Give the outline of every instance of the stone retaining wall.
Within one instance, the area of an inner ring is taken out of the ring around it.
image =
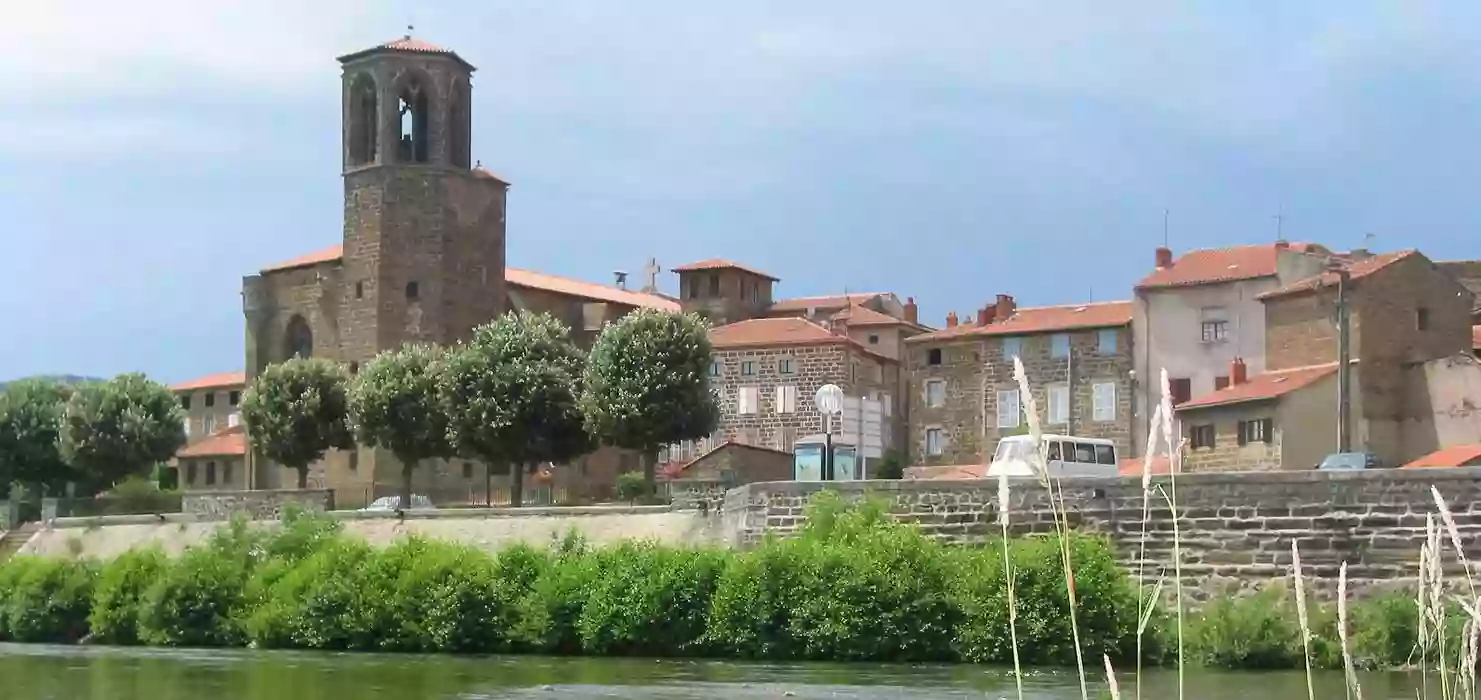
[[[1184,582],[1205,595],[1232,586],[1245,587],[1289,575],[1291,541],[1300,546],[1304,570],[1320,589],[1334,587],[1340,564],[1346,560],[1353,585],[1402,583],[1413,575],[1429,514],[1437,513],[1430,491],[1433,484],[1450,504],[1470,561],[1481,561],[1481,467],[1460,469],[1194,474],[1177,478],[1178,522]],[[1173,525],[1170,509],[1159,488],[1171,493],[1172,483],[1164,477],[1155,480],[1144,557],[1140,557],[1144,501],[1139,478],[1080,479],[1062,482],[1068,519],[1077,528],[1110,536],[1124,565],[1135,570],[1141,562],[1149,578],[1172,577]],[[887,500],[897,518],[919,524],[928,534],[956,543],[978,543],[998,536],[996,480],[962,481],[886,481],[837,483],[828,486],[853,499],[868,493]],[[825,486],[819,483],[782,482],[745,485],[727,492],[722,515],[724,537],[731,546],[748,547],[768,533],[788,535],[803,522],[806,502]],[[1017,534],[1053,532],[1053,517],[1045,490],[1032,480],[1012,481],[1010,527]],[[1447,562],[1456,562],[1454,551],[1447,551]]]
[[[323,511],[334,510],[333,491],[321,489],[317,490],[279,490],[219,491],[184,494],[182,498],[182,513],[203,520],[226,520],[240,512],[253,520],[267,520],[279,518],[285,505],[292,504],[309,511]]]

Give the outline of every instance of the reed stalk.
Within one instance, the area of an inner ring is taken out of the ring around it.
[[[1349,635],[1347,583],[1347,562],[1343,561],[1340,567],[1338,591],[1338,612],[1340,645],[1343,658],[1345,675],[1349,699],[1354,697],[1358,700],[1362,698],[1361,688],[1357,678],[1354,661],[1352,656]]]
[[[1136,650],[1135,699],[1141,700],[1143,643],[1146,620],[1150,620],[1150,614],[1157,602],[1157,598],[1145,599],[1145,578],[1144,574],[1148,527],[1150,515],[1152,464],[1155,458],[1156,447],[1162,414],[1162,407],[1160,402],[1149,421],[1149,431],[1144,450],[1141,484],[1143,497],[1141,525],[1137,563],[1137,591],[1139,603],[1139,619],[1144,621],[1139,625],[1136,641]]]
[[[1176,431],[1169,374],[1164,367],[1160,372],[1162,433],[1169,453],[1169,479],[1171,494],[1163,492],[1168,501],[1174,536],[1173,558],[1175,585],[1177,639],[1177,687],[1179,700],[1185,697],[1185,644],[1184,640],[1185,620],[1183,581],[1181,570],[1181,549],[1180,516],[1177,509],[1177,476],[1181,471],[1183,441],[1179,439],[1180,433]]]
[[[1315,700],[1311,658],[1310,642],[1311,638],[1299,549],[1296,541],[1292,539],[1291,548],[1294,584],[1299,624],[1301,630],[1306,681],[1309,700]]]
[[[999,520],[1002,531],[1003,562],[1008,602],[1008,613],[1013,662],[1015,684],[1018,700],[1023,700],[1024,696],[1022,675],[1016,626],[1017,613],[1013,571],[1009,546],[1009,516],[1011,503],[1009,489],[1008,476],[1000,473],[998,487]]]
[[[1103,654],[1103,658],[1111,700],[1120,700],[1120,695],[1119,686],[1117,681],[1112,663],[1108,655]]]

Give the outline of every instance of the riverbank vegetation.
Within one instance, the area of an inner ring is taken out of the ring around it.
[[[1016,648],[1024,665],[1074,665],[1076,657],[1058,538],[1020,538],[979,547],[949,547],[891,519],[878,503],[850,505],[827,493],[813,502],[801,534],[744,552],[638,543],[593,548],[573,536],[544,548],[516,546],[491,554],[464,546],[412,538],[382,550],[346,536],[327,518],[292,513],[280,527],[254,527],[240,521],[226,525],[207,543],[172,559],[153,549],[136,550],[108,562],[18,556],[0,566],[0,639],[22,642],[91,643],[457,653],[499,653],[859,661],[928,661],[1009,664]],[[1302,668],[1302,633],[1287,592],[1273,587],[1262,594],[1213,602],[1186,629],[1188,662],[1233,669]],[[1137,655],[1138,599],[1135,581],[1117,565],[1108,543],[1078,534],[1070,537],[1082,654],[1129,664]],[[1414,599],[1382,597],[1352,606],[1353,655],[1363,667],[1395,667],[1416,663],[1420,625]],[[1314,665],[1342,668],[1334,612],[1320,607],[1311,614]],[[1151,616],[1140,644],[1143,661],[1154,665],[1174,661],[1169,616],[1160,610]],[[1006,570],[1013,576],[1015,620],[1010,627]],[[1460,626],[1455,623],[1451,643],[1459,645]]]

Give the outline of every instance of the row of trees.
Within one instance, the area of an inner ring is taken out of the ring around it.
[[[572,343],[570,329],[549,314],[510,313],[474,330],[472,339],[449,348],[412,344],[380,354],[351,378],[339,364],[323,359],[295,359],[268,367],[247,390],[242,400],[242,418],[262,456],[298,471],[299,488],[306,486],[308,466],[333,448],[344,449],[356,444],[388,450],[402,463],[401,504],[410,505],[413,470],[429,459],[459,457],[512,466],[511,502],[520,506],[524,474],[543,463],[568,461],[602,444],[635,450],[644,455],[644,476],[651,489],[655,456],[661,445],[709,435],[719,419],[708,376],[712,353],[705,323],[697,317],[641,309],[604,328],[588,356]]]
[[[108,489],[129,476],[143,474],[156,465],[170,459],[186,441],[183,412],[170,389],[139,374],[123,374],[109,380],[69,384],[47,379],[26,379],[8,384],[0,394],[0,497],[6,494],[17,482],[43,494],[60,495],[70,482],[81,493],[91,494]]]

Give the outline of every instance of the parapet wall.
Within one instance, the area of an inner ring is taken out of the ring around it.
[[[1243,587],[1290,575],[1292,540],[1300,547],[1304,572],[1322,588],[1334,587],[1341,563],[1347,561],[1353,585],[1400,583],[1414,575],[1429,515],[1438,513],[1430,491],[1433,485],[1450,505],[1470,561],[1481,561],[1481,468],[1336,472],[1283,472],[1190,474],[1177,477],[1178,528],[1184,582],[1207,594],[1230,586]],[[1154,479],[1143,558],[1143,494],[1139,478],[1076,479],[1062,482],[1069,523],[1081,530],[1107,535],[1116,546],[1123,566],[1143,570],[1151,581],[1164,574],[1172,583],[1174,536],[1171,510],[1164,494],[1172,495],[1173,483],[1165,477]],[[887,501],[896,517],[918,524],[927,533],[951,542],[973,544],[999,536],[997,480],[840,482],[826,486],[852,499],[871,494]],[[724,536],[731,546],[749,547],[767,534],[787,535],[802,525],[806,502],[825,486],[814,481],[747,484],[727,492],[722,515]],[[1015,534],[1052,533],[1054,520],[1045,489],[1033,480],[1012,480],[1010,490],[1010,529]],[[1458,561],[1445,538],[1448,562]]]
[[[333,492],[329,490],[286,490],[218,491],[184,493],[182,497],[182,512],[199,520],[227,520],[237,514],[242,514],[253,520],[278,519],[285,505],[292,504],[309,511],[328,511],[334,508]]]

